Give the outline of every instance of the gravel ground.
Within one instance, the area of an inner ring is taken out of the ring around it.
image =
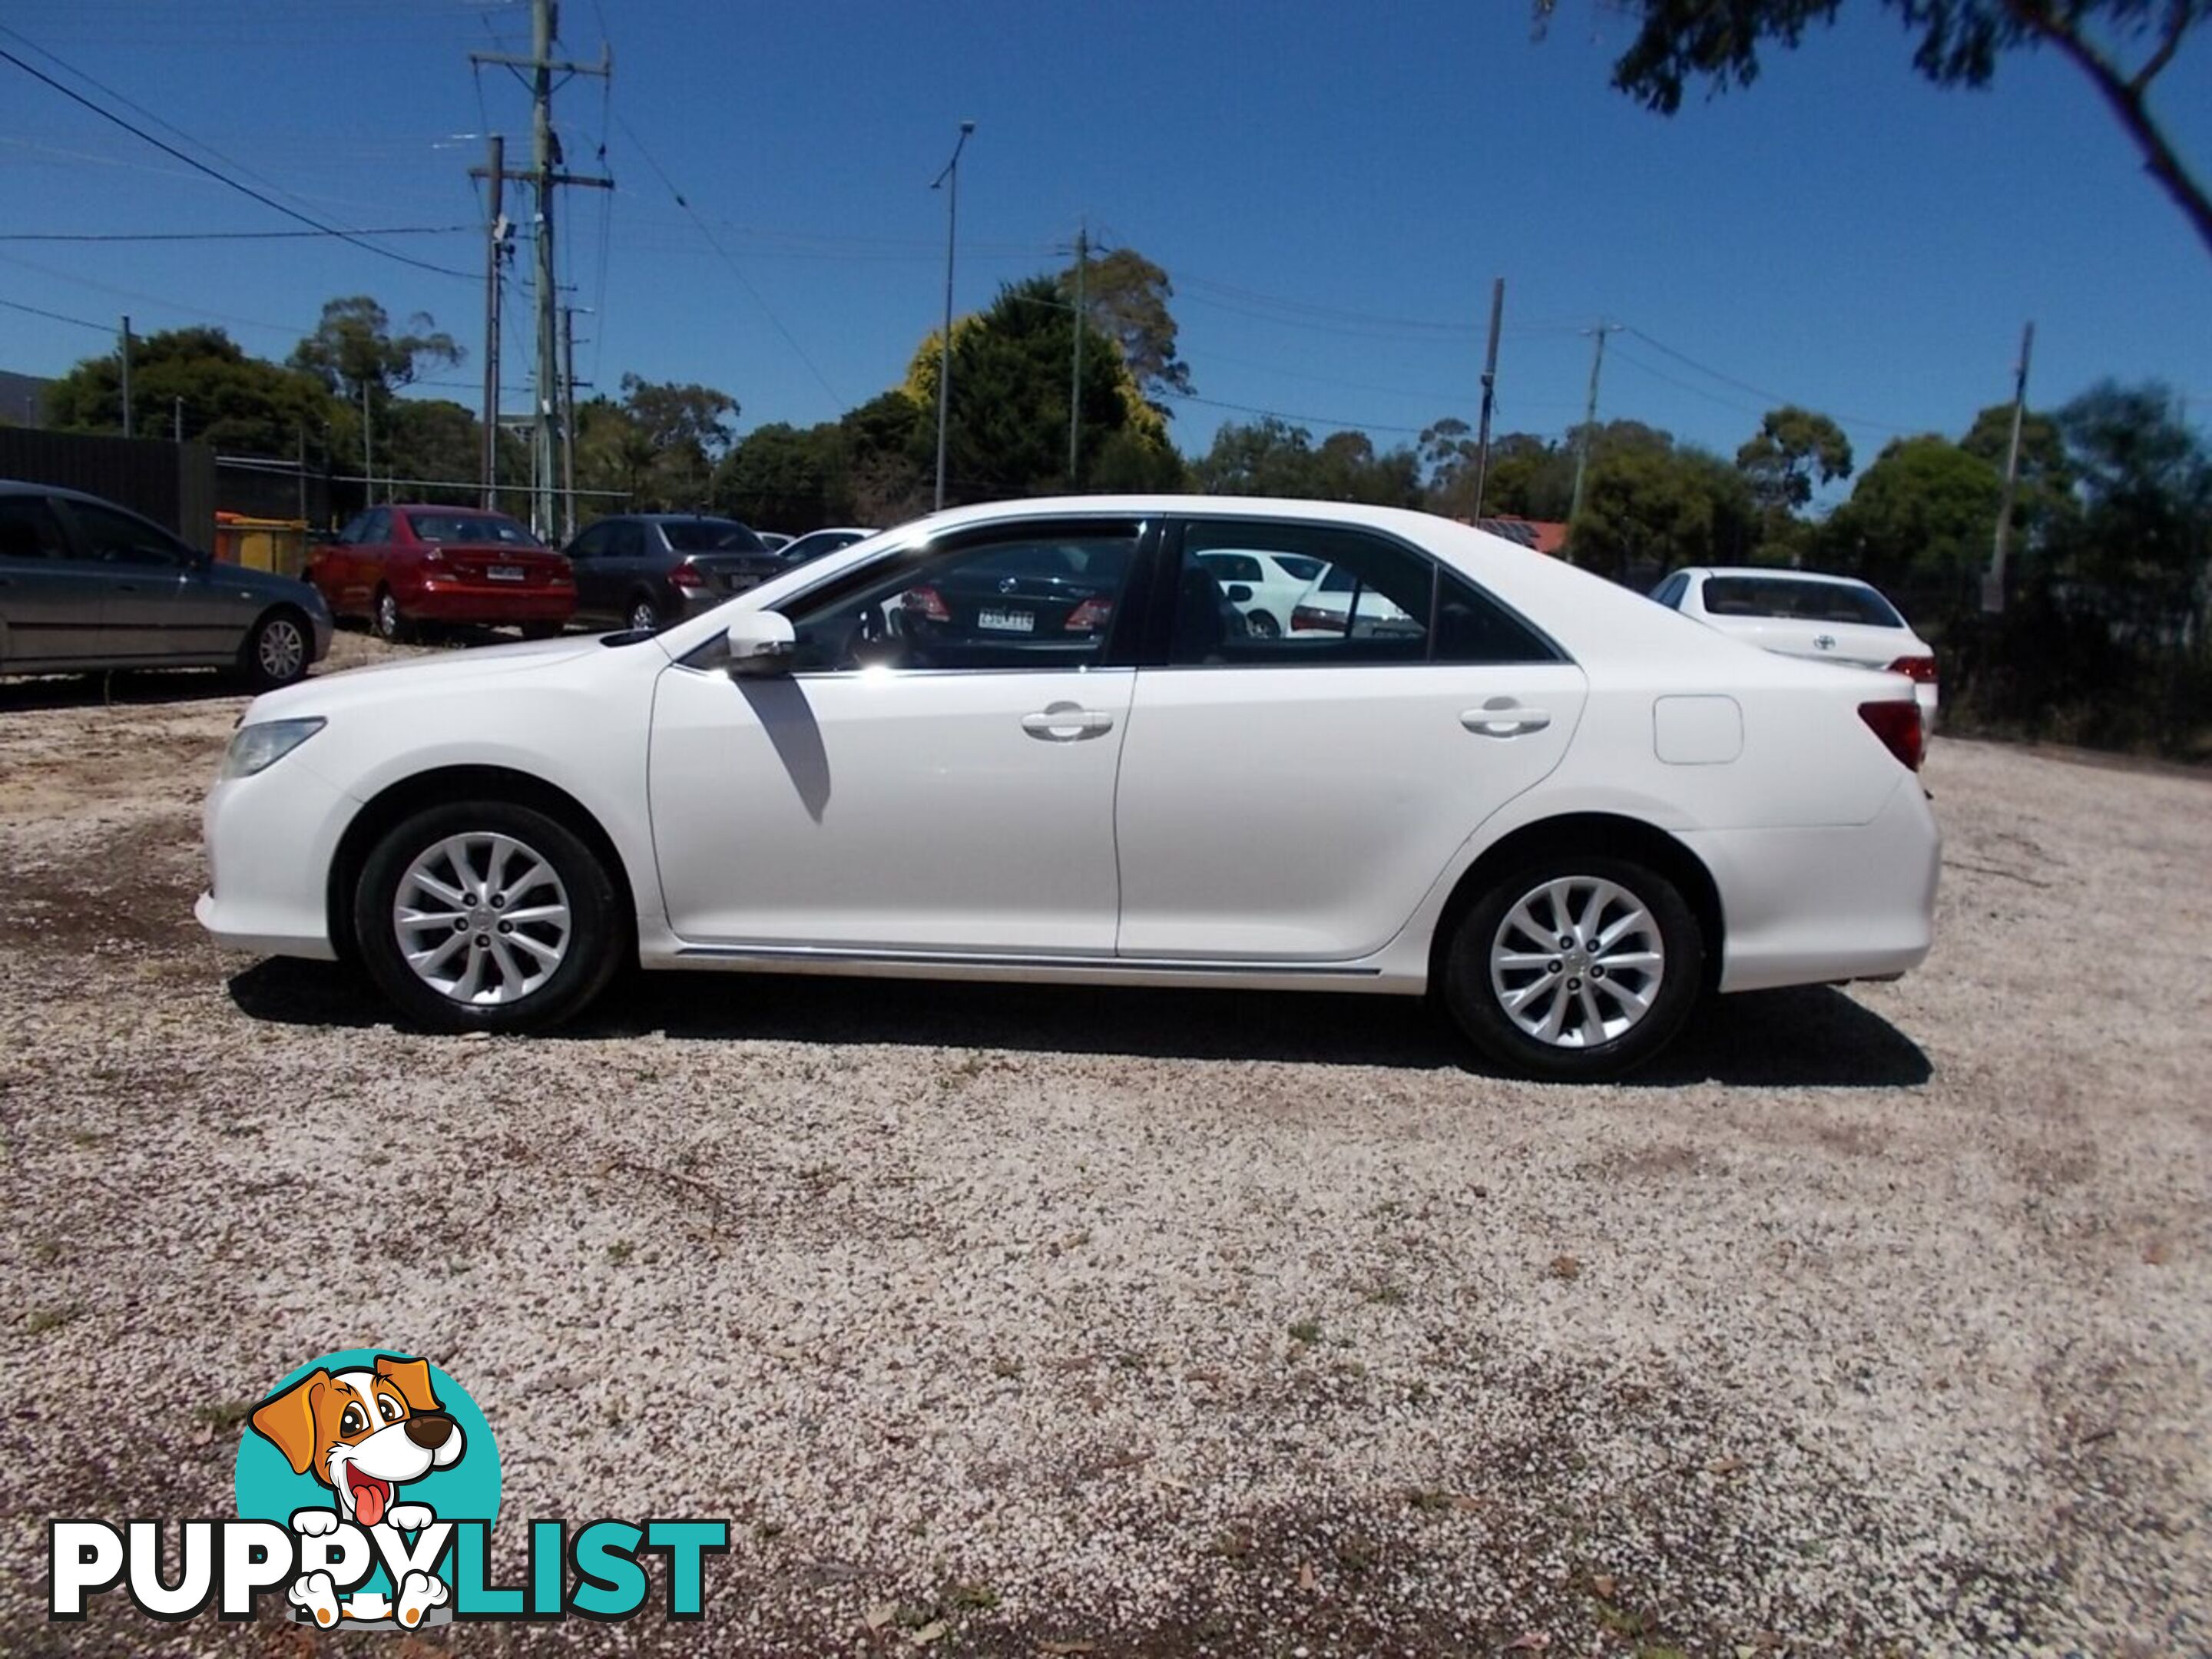
[[[211,680],[0,685],[0,1171],[8,1188],[0,1264],[0,1646],[16,1651],[308,1652],[323,1640],[276,1624],[155,1626],[108,1596],[77,1626],[42,1618],[46,1518],[224,1514],[236,1431],[210,1428],[308,1357],[362,1342],[429,1354],[468,1386],[499,1435],[507,1516],[730,1517],[734,1548],[709,1568],[704,1624],[464,1627],[439,1639],[460,1649],[820,1653],[2201,1653],[2211,1651],[2212,1091],[2204,1084],[2212,795],[2204,781],[1940,739],[1927,774],[1949,842],[1936,953],[1899,985],[1772,994],[1723,1003],[1659,1070],[1626,1086],[1545,1088],[1480,1075],[1418,1006],[1375,1000],[656,976],[557,1040],[434,1039],[397,1030],[343,970],[221,956],[193,927],[198,802],[240,702]]]

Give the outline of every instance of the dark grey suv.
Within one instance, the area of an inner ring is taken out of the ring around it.
[[[329,650],[333,621],[319,594],[302,582],[249,568],[216,562],[151,521],[91,495],[42,485],[0,480],[0,676],[138,667],[207,666],[234,669],[258,690],[299,680]]]
[[[576,620],[651,630],[695,615],[781,572],[787,566],[750,528],[733,520],[692,514],[623,514],[600,520],[581,532],[566,549],[576,586]]]

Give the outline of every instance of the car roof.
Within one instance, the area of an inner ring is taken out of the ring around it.
[[[364,508],[363,512],[379,510],[417,513],[428,513],[483,518],[510,518],[514,517],[502,509],[487,509],[480,507],[421,502],[395,502]]]

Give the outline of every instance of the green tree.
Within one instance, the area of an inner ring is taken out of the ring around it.
[[[293,455],[303,433],[319,450],[335,404],[323,384],[313,376],[249,356],[218,328],[197,327],[157,332],[137,342],[133,356],[133,393],[138,431],[169,436],[179,400],[182,402],[184,436],[226,452],[272,457]],[[119,433],[122,425],[119,365],[112,353],[81,361],[49,389],[48,422],[63,430]]]
[[[1886,588],[1904,588],[1946,611],[1963,606],[1990,555],[2001,488],[1999,474],[1990,463],[1937,434],[1893,440],[1861,476],[1850,499],[1828,519],[1821,538],[1825,558]]]
[[[2023,417],[2013,526],[2020,547],[2033,550],[2069,521],[2077,511],[2073,465],[2058,418],[2051,413],[2027,410]],[[2012,406],[2002,403],[1983,409],[1960,444],[1964,450],[1989,464],[2002,477],[2010,441]]]
[[[2181,419],[2170,389],[2155,383],[2129,386],[2106,380],[2065,404],[2057,416],[2077,483],[2079,516],[2068,528],[2057,550],[2062,572],[2091,590],[2100,611],[2145,641],[2173,644],[2206,638],[2209,562],[2212,562],[2212,454],[2201,437]]]
[[[1913,66],[1936,85],[1979,87],[1990,82],[2002,56],[2048,46],[2086,76],[2137,149],[2146,169],[2175,202],[2209,249],[2212,249],[2212,198],[2185,163],[2148,100],[2152,84],[2173,60],[2185,36],[2212,17],[2212,0],[1882,0],[1916,39]],[[1713,91],[1754,82],[1765,49],[1795,50],[1814,24],[1832,24],[1842,0],[1612,0],[1636,19],[1636,34],[1613,66],[1613,85],[1662,114],[1678,110],[1687,82],[1701,82]],[[1534,0],[1539,33],[1555,10],[1557,0]]]
[[[365,387],[380,398],[415,380],[427,368],[450,367],[461,363],[465,354],[451,336],[437,330],[428,313],[416,313],[410,319],[409,334],[393,335],[386,310],[369,296],[357,295],[325,301],[317,331],[300,342],[289,360],[291,367],[314,375],[331,391],[357,408]]]
[[[1193,390],[1188,366],[1176,358],[1178,327],[1167,304],[1174,294],[1167,271],[1131,248],[1120,248],[1086,261],[1081,284],[1086,315],[1094,330],[1115,341],[1141,393],[1158,408],[1168,395],[1188,395]],[[1073,304],[1078,289],[1078,273],[1073,264],[1058,278],[1062,301]]]
[[[717,509],[757,527],[780,529],[794,533],[822,526],[834,516],[831,498],[845,465],[836,427],[831,425],[803,431],[786,423],[774,423],[757,428],[734,447],[715,470],[711,496]]]
[[[1316,446],[1308,430],[1269,415],[1250,423],[1224,423],[1208,452],[1192,469],[1196,488],[1207,494],[1362,501],[1375,505],[1418,506],[1423,498],[1419,453],[1409,447],[1377,453],[1368,434],[1350,428],[1334,433]]]
[[[1574,562],[1621,581],[1686,563],[1739,562],[1747,555],[1753,515],[1749,493],[1740,476],[1720,458],[1693,449],[1678,449],[1647,427],[1635,441],[1614,443],[1595,450],[1588,471],[1583,511],[1572,524],[1569,550]]]
[[[952,382],[947,433],[947,500],[969,501],[1048,493],[1091,481],[1097,459],[1114,434],[1127,430],[1166,448],[1165,423],[1144,401],[1115,343],[1092,328],[1087,332],[1080,389],[1081,426],[1077,480],[1067,478],[1069,403],[1076,319],[1048,276],[1006,285],[988,311],[956,321],[952,335]],[[920,346],[909,368],[905,391],[917,409],[935,410],[940,348],[934,334]]]
[[[1853,454],[1848,438],[1831,417],[1792,404],[1767,412],[1758,434],[1739,448],[1735,462],[1760,507],[1771,513],[1787,514],[1803,509],[1810,501],[1815,486],[1850,477],[1853,469]]]

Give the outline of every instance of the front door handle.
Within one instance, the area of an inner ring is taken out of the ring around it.
[[[1060,702],[1048,706],[1044,710],[1023,716],[1020,724],[1025,733],[1045,742],[1070,743],[1103,735],[1113,729],[1114,717],[1106,712],[1086,709],[1072,702]]]
[[[1507,698],[1492,699],[1482,707],[1462,711],[1459,718],[1462,726],[1474,734],[1496,738],[1509,738],[1540,732],[1551,724],[1551,715],[1546,711],[1523,707]]]

